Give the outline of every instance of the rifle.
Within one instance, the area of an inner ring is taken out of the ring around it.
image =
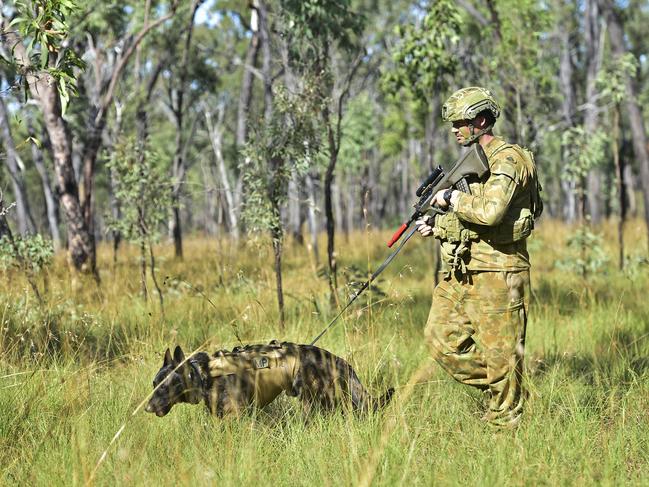
[[[439,190],[453,188],[470,194],[468,178],[481,178],[488,172],[489,168],[487,157],[479,144],[473,144],[470,150],[465,153],[446,174],[440,165],[429,175],[416,191],[416,196],[420,198],[414,205],[415,211],[407,221],[403,223],[388,242],[390,248],[398,241],[412,223],[425,215],[430,210],[434,215],[446,213],[440,209],[431,205],[432,198]]]
[[[417,190],[416,195],[420,199],[414,204],[415,211],[407,221],[403,223],[388,242],[388,247],[392,247],[403,235],[413,222],[425,215],[430,210],[434,215],[446,213],[444,211],[431,205],[432,198],[439,190],[453,188],[470,194],[468,179],[473,178],[482,178],[489,170],[488,159],[479,144],[473,144],[470,149],[460,158],[448,172],[444,172],[441,166],[436,167]],[[344,308],[340,311],[311,343],[312,346],[319,340],[347,309],[369,286],[390,263],[416,231],[418,227],[414,226],[398,246],[350,298]]]

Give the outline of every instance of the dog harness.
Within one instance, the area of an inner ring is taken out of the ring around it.
[[[273,401],[282,391],[291,389],[298,365],[298,357],[277,341],[273,340],[267,345],[248,345],[244,347],[236,347],[231,351],[222,350],[214,354],[209,363],[209,373],[212,378],[233,375],[246,378],[254,385],[254,401],[260,408]]]

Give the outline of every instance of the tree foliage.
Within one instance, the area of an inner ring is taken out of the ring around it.
[[[64,115],[71,97],[78,95],[77,82],[78,70],[85,69],[85,64],[70,42],[70,18],[77,14],[80,9],[79,5],[73,0],[16,0],[15,5],[17,13],[8,26],[18,28],[25,45],[26,55],[32,63],[27,64],[14,58],[5,60],[21,75],[26,99],[28,95],[28,74],[41,76],[45,73],[51,77],[57,88],[60,98]]]
[[[186,60],[182,62],[192,2],[169,0],[107,2],[99,0],[4,0],[0,96],[6,97],[12,134],[18,140],[40,140],[37,151],[43,163],[37,170],[30,144],[16,144],[17,158],[38,229],[44,233],[47,226],[42,185],[47,183],[55,196],[71,243],[90,245],[69,222],[80,215],[104,215],[119,199],[124,212],[135,211],[134,195],[123,194],[125,184],[137,194],[139,181],[127,179],[144,169],[162,180],[177,154],[183,159],[179,214],[185,232],[231,232],[231,220],[239,230],[272,230],[281,239],[289,223],[296,237],[308,228],[315,243],[318,231],[340,231],[363,225],[363,207],[379,226],[399,219],[410,202],[415,185],[432,164],[450,164],[459,153],[441,120],[439,107],[452,90],[473,84],[490,88],[504,109],[495,132],[534,150],[550,216],[574,220],[582,216],[574,209],[598,203],[604,216],[638,216],[640,192],[647,192],[641,158],[637,157],[638,121],[648,124],[649,56],[646,29],[649,13],[642,2],[502,0],[452,2],[448,0],[268,0],[199,2]],[[122,217],[96,218],[87,235],[115,237],[105,229],[120,227],[129,241],[138,242],[137,215],[126,214]],[[19,80],[24,88],[33,87],[28,78],[50,79],[56,96],[39,98],[32,90],[27,98],[11,88]],[[129,161],[132,137],[145,127],[147,133],[141,137],[146,168]],[[613,47],[606,8],[617,16],[623,29],[621,50]],[[165,235],[163,217],[146,224],[155,240]],[[183,125],[177,129],[178,97],[183,84]],[[263,40],[260,15],[266,11],[268,40]],[[134,45],[144,27],[165,19]],[[31,107],[51,100],[49,115]],[[91,259],[77,258],[74,265],[83,268]],[[629,106],[636,103],[640,113],[632,118]],[[16,51],[6,40],[22,39]],[[34,129],[28,133],[23,121],[29,117]],[[123,60],[122,70],[112,83],[112,75]],[[110,173],[122,171],[120,183]],[[93,166],[93,143],[99,155]],[[165,207],[156,203],[144,213]],[[207,127],[207,111],[215,126]],[[79,210],[69,202],[77,197]],[[43,166],[49,183],[41,178]],[[18,58],[21,47],[28,56]]]
[[[252,231],[281,229],[280,208],[286,201],[288,182],[291,177],[305,173],[317,156],[320,146],[320,138],[316,116],[323,101],[316,89],[316,83],[307,81],[301,93],[291,93],[283,86],[277,86],[274,93],[272,118],[253,129],[250,141],[242,153],[247,161],[243,171],[246,194],[244,202],[244,219]]]
[[[443,0],[433,2],[425,12],[421,22],[395,26],[395,34],[399,41],[392,53],[393,67],[384,74],[383,85],[387,92],[397,96],[403,91],[424,103],[431,100],[435,92],[441,89],[449,81],[446,76],[454,73],[458,65],[457,56],[454,50],[460,39],[462,20],[455,2]]]
[[[147,150],[141,159],[132,138],[127,138],[116,145],[106,168],[113,171],[115,176],[114,192],[117,199],[121,204],[122,214],[120,219],[113,219],[110,215],[106,216],[108,229],[119,231],[127,240],[139,245],[157,241],[161,234],[162,225],[166,222],[169,215],[170,205],[170,185],[166,174],[158,156],[155,152]]]

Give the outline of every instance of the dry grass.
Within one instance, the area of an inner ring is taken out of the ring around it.
[[[20,275],[6,274],[0,286],[0,389],[0,462],[4,483],[57,484],[174,484],[381,485],[415,484],[428,485],[530,485],[642,484],[649,462],[647,414],[649,410],[649,304],[646,300],[647,267],[636,258],[633,268],[622,274],[612,264],[586,281],[553,265],[566,254],[564,243],[572,228],[546,221],[531,240],[534,293],[528,337],[528,407],[524,423],[515,433],[493,432],[476,420],[477,396],[447,379],[429,360],[422,338],[432,283],[433,246],[430,241],[413,240],[379,282],[380,290],[355,306],[319,344],[350,361],[374,394],[391,385],[397,386],[397,398],[384,412],[363,417],[338,414],[311,417],[306,423],[294,401],[284,398],[251,416],[219,420],[209,417],[202,407],[178,406],[164,419],[133,412],[150,391],[150,382],[167,345],[182,344],[185,349],[232,347],[239,336],[243,342],[262,342],[273,338],[309,342],[332,316],[325,280],[319,276],[318,265],[305,249],[288,243],[285,258],[285,284],[288,318],[286,330],[278,328],[270,247],[264,239],[249,239],[238,247],[225,240],[188,239],[183,262],[172,258],[170,245],[157,248],[160,280],[164,280],[165,312],[163,317],[156,300],[142,302],[136,250],[124,248],[114,266],[109,248],[100,248],[101,291],[90,281],[71,286],[61,255],[48,273],[47,304],[40,309]],[[341,275],[352,265],[365,270],[375,266],[385,257],[388,231],[337,237]],[[642,222],[627,224],[627,241],[632,255],[647,256]],[[604,235],[614,235],[613,222],[602,227]],[[614,242],[604,244],[611,258],[616,255]],[[407,385],[416,372],[420,385]]]

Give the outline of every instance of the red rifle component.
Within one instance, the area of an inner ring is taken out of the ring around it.
[[[399,228],[393,235],[392,237],[387,244],[390,249],[394,244],[401,237],[408,227],[410,223],[403,223]]]

